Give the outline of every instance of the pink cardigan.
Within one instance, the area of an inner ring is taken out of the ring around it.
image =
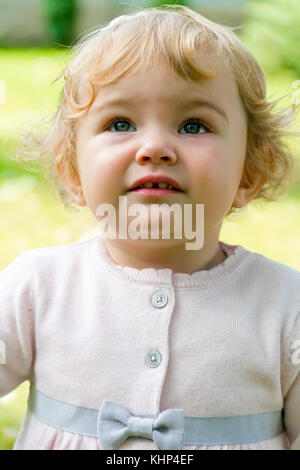
[[[91,239],[61,246],[39,248],[23,252],[0,274],[0,339],[6,348],[6,364],[0,365],[0,397],[8,393],[28,378],[36,390],[54,399],[82,407],[98,409],[104,400],[118,402],[136,414],[153,415],[170,408],[183,409],[186,417],[227,417],[284,411],[284,431],[275,437],[248,443],[212,445],[185,445],[183,449],[300,449],[300,361],[295,360],[295,341],[300,340],[300,272],[245,249],[219,242],[228,257],[224,262],[207,271],[199,271],[192,274],[174,273],[169,269],[138,269],[116,265],[109,255],[104,242],[98,235]],[[14,449],[100,449],[98,438],[63,430],[40,419],[28,409]],[[151,439],[130,438],[119,449],[159,449]],[[158,363],[152,368],[151,361],[158,358]]]

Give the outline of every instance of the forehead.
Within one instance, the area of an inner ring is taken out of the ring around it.
[[[241,112],[243,107],[242,102],[234,76],[232,69],[228,64],[222,63],[214,66],[215,76],[210,78],[206,78],[196,81],[182,77],[176,72],[169,67],[163,66],[153,69],[134,71],[113,83],[103,86],[99,85],[95,87],[96,95],[90,110],[92,112],[97,110],[106,104],[127,100],[129,105],[138,105],[142,107],[153,106],[153,105],[168,109],[183,108],[194,100],[204,100],[214,104],[223,110],[227,110],[230,115],[230,110],[235,108]],[[201,58],[201,68],[205,67],[205,59]]]
[[[190,79],[185,79],[176,72],[164,67],[157,69],[143,70],[123,77],[114,83],[108,85],[96,87],[96,97],[92,107],[98,107],[103,101],[108,99],[117,100],[126,97],[129,101],[133,100],[143,105],[156,102],[157,104],[178,106],[183,105],[187,99],[208,98],[224,105],[229,102],[233,105],[239,103],[239,93],[232,70],[229,66],[223,64],[218,66],[215,77],[202,79],[196,82]]]

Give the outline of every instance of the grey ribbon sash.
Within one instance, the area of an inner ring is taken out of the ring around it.
[[[167,409],[156,415],[136,415],[121,404],[105,400],[102,403],[100,409],[86,408],[54,399],[40,392],[31,386],[28,404],[29,409],[35,417],[48,425],[64,431],[98,438],[100,450],[109,450],[118,449],[127,439],[140,438],[153,440],[161,450],[182,450],[185,445],[205,445],[244,444],[257,442],[270,439],[284,432],[283,410],[263,413],[224,417],[190,417],[184,416],[184,411],[180,409]]]

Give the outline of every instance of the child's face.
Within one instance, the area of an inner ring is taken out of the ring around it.
[[[95,216],[98,205],[108,202],[118,208],[119,195],[128,196],[128,207],[133,203],[153,204],[172,203],[184,204],[199,203],[204,204],[206,237],[221,228],[222,221],[234,201],[237,208],[247,204],[253,196],[249,189],[239,188],[246,154],[247,132],[247,122],[232,71],[223,64],[217,77],[198,83],[187,81],[168,70],[148,70],[141,74],[123,78],[119,82],[98,89],[96,98],[87,114],[79,120],[77,139],[77,155],[83,195],[77,202],[81,205],[88,205]],[[176,180],[184,190],[158,199],[127,192],[129,188],[138,178],[154,173],[164,174]],[[194,100],[208,101],[212,106],[187,105]],[[112,104],[112,100],[127,99],[129,104]],[[112,124],[106,131],[106,127],[113,118],[118,118],[119,124]],[[203,122],[190,122],[184,123],[188,119],[198,119]],[[203,124],[211,129],[210,133]],[[211,106],[219,108],[219,112]]]

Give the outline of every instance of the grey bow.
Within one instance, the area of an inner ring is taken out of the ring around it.
[[[127,408],[120,404],[104,400],[99,412],[98,419],[98,432],[100,448],[104,450],[110,450],[119,448],[128,437],[132,436],[146,438],[154,441],[161,450],[182,450],[184,443],[184,411],[179,409],[169,409],[162,412],[155,418],[149,416],[145,417],[133,414]]]

